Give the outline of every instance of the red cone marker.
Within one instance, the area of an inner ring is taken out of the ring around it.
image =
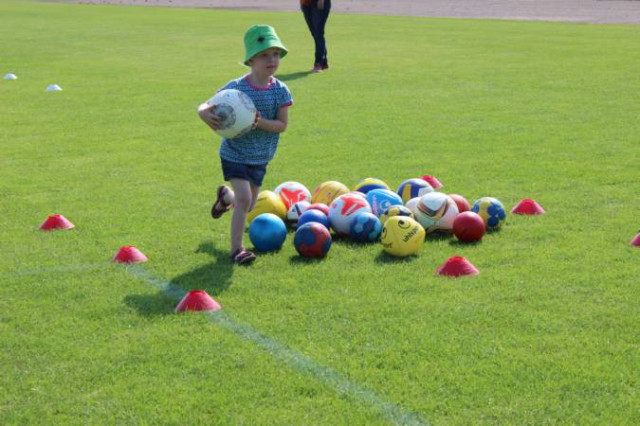
[[[528,215],[538,215],[546,213],[544,209],[533,199],[523,199],[510,211],[515,214]]]
[[[442,183],[434,176],[430,175],[424,175],[420,178],[430,184],[435,190],[439,189],[443,187]]]
[[[116,254],[112,259],[113,262],[126,263],[137,263],[146,262],[148,259],[143,253],[133,246],[122,246]]]
[[[443,275],[447,276],[456,277],[467,275],[476,275],[481,272],[465,258],[460,256],[455,256],[450,258],[442,265],[438,268],[437,273],[439,275]]]
[[[175,312],[177,313],[185,311],[216,311],[221,309],[220,304],[213,299],[205,290],[191,290],[185,295],[175,308]]]
[[[630,245],[638,247],[640,247],[640,233],[638,233],[635,238],[631,241]]]
[[[40,229],[46,231],[54,230],[59,229],[69,229],[74,228],[74,224],[69,221],[63,216],[59,214],[54,214],[56,215],[51,215],[41,224]]]

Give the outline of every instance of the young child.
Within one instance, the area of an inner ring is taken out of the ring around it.
[[[231,188],[223,184],[217,188],[217,198],[210,213],[215,220],[234,206],[231,222],[231,260],[237,264],[248,264],[255,260],[255,254],[245,249],[243,245],[243,238],[247,213],[252,209],[263,181],[268,163],[275,155],[278,145],[280,133],[286,130],[288,122],[288,107],[292,105],[292,96],[287,86],[274,77],[280,61],[288,52],[271,26],[259,25],[248,29],[243,38],[246,52],[244,63],[251,68],[249,73],[228,83],[220,90],[235,89],[246,93],[254,102],[257,112],[253,130],[242,136],[229,140],[223,137],[219,151],[224,179],[230,183]],[[220,118],[211,111],[216,107],[203,103],[198,108],[198,113],[201,119],[215,131],[220,127]]]

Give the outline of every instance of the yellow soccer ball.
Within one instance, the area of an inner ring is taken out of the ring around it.
[[[311,199],[312,204],[316,203],[320,203],[324,204],[328,206],[331,205],[332,201],[338,197],[349,192],[349,188],[345,185],[339,182],[335,181],[328,181],[321,184],[315,189]]]
[[[400,257],[405,257],[416,254],[420,249],[425,239],[425,230],[417,221],[409,217],[403,216],[391,216],[385,223],[382,230],[381,241],[384,251],[393,256]]]
[[[280,196],[274,192],[265,190],[259,193],[255,204],[252,210],[247,215],[247,223],[251,223],[254,218],[259,215],[265,213],[272,213],[284,220],[286,218],[287,210],[284,202]]]

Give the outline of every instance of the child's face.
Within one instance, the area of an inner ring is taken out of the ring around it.
[[[250,65],[253,71],[256,72],[267,75],[274,75],[278,68],[280,60],[280,56],[281,52],[280,49],[274,47],[261,52],[253,57],[249,62]]]

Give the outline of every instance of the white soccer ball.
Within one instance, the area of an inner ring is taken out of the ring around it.
[[[451,232],[453,227],[453,221],[459,212],[456,203],[446,194],[439,192],[432,192],[423,195],[415,208],[416,209],[414,213],[418,221],[424,228],[427,234],[437,231]]]
[[[224,138],[231,139],[239,137],[249,132],[254,124],[256,116],[256,108],[253,102],[249,96],[239,90],[231,89],[226,89],[219,92],[206,103],[211,106],[216,105],[212,112],[221,118],[221,127],[215,132]]]

